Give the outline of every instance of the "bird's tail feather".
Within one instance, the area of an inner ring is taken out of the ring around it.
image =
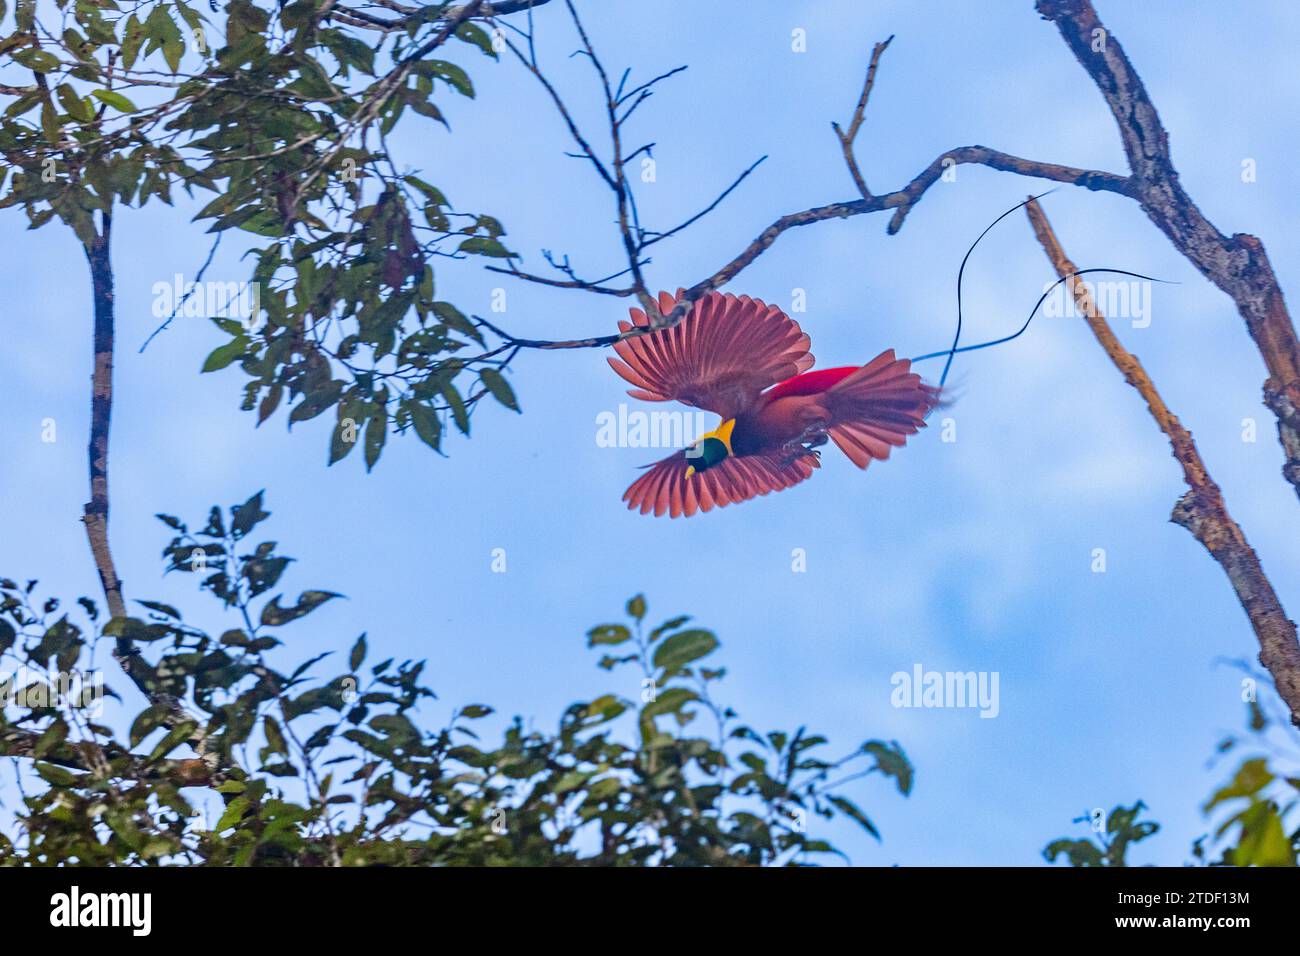
[[[933,408],[942,403],[942,390],[922,381],[919,375],[910,371],[910,360],[896,359],[893,350],[888,350],[830,387],[825,394],[825,404],[832,416],[827,428],[828,435],[853,463],[864,470],[872,460],[886,460],[893,448],[904,445],[908,436],[917,432]]]

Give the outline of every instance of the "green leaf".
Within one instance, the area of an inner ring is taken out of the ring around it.
[[[856,822],[879,842],[881,838],[880,833],[872,822],[855,803],[848,799],[838,795],[830,794],[827,798],[831,804]]]
[[[162,49],[164,59],[174,75],[178,70],[181,59],[185,50],[185,42],[178,36],[164,41]]]
[[[271,715],[267,714],[263,720],[263,727],[268,746],[272,752],[287,755],[288,751],[284,737],[279,724]]]
[[[455,36],[460,39],[476,46],[486,54],[496,59],[498,55],[492,45],[492,41],[488,33],[476,24],[469,22],[465,22],[455,31]]]
[[[626,710],[627,706],[624,702],[612,695],[607,694],[593,700],[584,709],[584,714],[588,720],[594,719],[596,723],[607,722],[616,718]]]
[[[14,645],[17,635],[15,628],[8,621],[0,620],[0,653],[6,652]]]
[[[367,471],[371,470],[378,460],[387,438],[388,415],[386,407],[381,407],[373,412],[367,424],[364,442],[364,457]]]
[[[181,613],[174,607],[164,603],[137,599],[137,603],[160,614],[170,617],[177,620],[181,620]]]
[[[190,7],[181,0],[175,0],[174,5],[185,21],[192,29],[199,29],[202,19],[199,13]]]
[[[251,639],[243,630],[237,629],[231,629],[224,632],[220,637],[219,641],[222,646],[245,647],[251,645]]]
[[[289,420],[291,424],[312,419],[336,403],[343,389],[343,382],[336,380],[331,380],[308,394],[290,412]]]
[[[883,773],[896,779],[898,790],[905,796],[910,794],[914,781],[914,768],[897,741],[884,742],[879,740],[874,740],[863,744],[862,751],[876,757],[876,767]]]
[[[458,247],[459,251],[496,258],[517,258],[516,254],[505,248],[497,239],[480,236],[473,236],[462,241]]]
[[[241,334],[225,344],[215,349],[206,359],[201,369],[202,373],[212,372],[225,368],[244,355],[251,343],[248,337]]]
[[[19,64],[33,70],[35,72],[44,74],[53,72],[59,68],[60,62],[55,55],[45,50],[34,48],[27,48],[9,54],[11,58]]]
[[[44,757],[67,739],[68,733],[68,727],[62,718],[57,718],[40,736],[34,746],[32,753],[34,757]]]
[[[469,421],[468,412],[460,393],[452,383],[448,382],[441,386],[441,390],[452,412],[453,419],[462,434],[469,434]]]
[[[354,672],[360,667],[364,660],[367,652],[366,634],[361,634],[351,650],[349,662],[349,669]]]
[[[38,761],[33,764],[36,772],[45,780],[53,786],[69,787],[75,785],[78,778],[68,770],[53,764]]]
[[[137,107],[125,96],[115,91],[105,90],[92,90],[91,95],[102,102],[122,113],[133,113],[137,111]]]
[[[250,800],[245,796],[238,796],[230,802],[213,830],[214,833],[219,833],[236,825],[245,815],[250,807]]]
[[[94,110],[88,102],[77,94],[70,84],[64,83],[57,87],[56,92],[60,102],[66,112],[74,119],[81,123],[91,122],[94,118]]]
[[[560,777],[553,786],[552,791],[557,794],[564,794],[577,789],[587,782],[593,775],[595,771],[569,770]]]
[[[690,615],[683,615],[667,620],[650,632],[648,639],[649,643],[653,643],[668,632],[674,631],[690,620]]]
[[[670,673],[676,671],[714,651],[720,645],[717,639],[711,632],[701,629],[689,629],[673,635],[662,642],[655,650],[653,657],[654,665]]]
[[[414,175],[404,176],[404,181],[418,189],[432,204],[439,206],[449,205],[448,201],[442,191]]]
[[[49,101],[44,101],[41,108],[41,127],[47,141],[51,144],[58,144],[62,138],[62,126],[56,110],[52,108]]]
[[[482,368],[479,373],[480,379],[489,392],[502,404],[515,411],[520,411],[518,404],[512,389],[500,371],[493,368]]]
[[[144,28],[134,13],[128,18],[123,35],[121,51],[123,64],[126,69],[131,69],[134,65],[140,49],[146,38]]]
[[[183,721],[171,728],[168,732],[153,749],[147,759],[149,763],[153,763],[161,759],[177,747],[189,740],[196,726],[195,721]]]
[[[1256,800],[1241,818],[1242,829],[1238,845],[1232,852],[1232,864],[1238,866],[1293,867],[1297,864],[1296,851],[1287,835],[1282,819],[1271,803]]]
[[[1049,862],[1055,862],[1057,856],[1064,854],[1072,867],[1100,867],[1105,865],[1105,859],[1099,847],[1090,841],[1084,840],[1076,840],[1063,838],[1051,842],[1043,851],[1044,858]]]
[[[478,328],[458,309],[450,303],[443,301],[435,301],[432,305],[432,310],[439,318],[453,329],[482,343],[484,339]]]
[[[613,624],[596,626],[587,633],[589,647],[599,645],[614,645],[623,643],[630,639],[632,635],[629,629],[623,625]]]
[[[231,530],[233,535],[238,538],[245,536],[259,523],[269,517],[270,513],[263,508],[263,499],[264,491],[259,491],[243,504],[232,507],[232,515]]]
[[[131,725],[129,732],[130,747],[137,747],[154,730],[163,724],[170,713],[164,704],[152,706],[139,713]]]
[[[442,78],[463,95],[472,98],[474,94],[473,86],[466,72],[460,67],[455,64],[441,60],[424,61],[420,66],[422,72],[430,72]]]
[[[646,600],[643,594],[638,594],[629,600],[626,606],[626,610],[629,615],[638,621],[642,620],[646,612]]]
[[[279,605],[281,595],[277,595],[270,603],[263,607],[260,618],[261,625],[272,627],[278,627],[305,616],[327,601],[340,596],[337,593],[317,590],[308,590],[301,593],[296,604],[287,608]]]
[[[441,434],[441,423],[436,412],[426,405],[418,402],[413,402],[408,406],[412,424],[419,438],[427,445],[435,450],[439,450]]]
[[[672,687],[660,692],[655,699],[642,708],[641,715],[643,722],[649,721],[656,716],[673,713],[678,713],[686,704],[699,700],[699,695],[696,691],[682,687]]]
[[[338,419],[331,435],[328,465],[331,465],[347,456],[358,444],[357,439],[365,422],[365,413],[361,403],[355,400],[347,400],[339,403],[337,409]]]
[[[1207,813],[1221,803],[1227,800],[1255,795],[1275,779],[1264,758],[1256,758],[1243,761],[1232,782],[1215,793],[1202,809]]]

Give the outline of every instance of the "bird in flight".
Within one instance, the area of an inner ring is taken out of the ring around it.
[[[693,444],[654,464],[626,490],[623,499],[642,514],[689,516],[793,486],[809,478],[820,465],[819,446],[830,440],[858,467],[864,470],[872,460],[882,460],[924,426],[926,416],[940,402],[940,390],[910,371],[911,360],[897,359],[889,349],[865,365],[808,371],[814,365],[809,336],[777,307],[752,298],[713,291],[700,298],[677,325],[619,341],[609,365],[633,387],[627,394],[646,401],[675,401],[721,415],[722,424]],[[619,321],[621,333],[650,325],[646,312],[632,307],[629,321]],[[673,310],[678,297],[660,292],[658,307],[663,315]]]

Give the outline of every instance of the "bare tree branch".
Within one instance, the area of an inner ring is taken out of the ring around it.
[[[155,337],[167,329],[188,300],[198,292],[207,270],[211,264],[225,232],[221,231],[217,233],[205,260],[196,274],[195,279],[191,287],[180,299],[165,320],[147,337],[137,351],[142,354]]]
[[[588,159],[607,186],[614,189],[614,181],[612,176],[585,138],[553,84],[547,79],[531,56],[526,56],[511,40],[503,38],[503,42],[525,68],[538,80],[549,95],[553,103],[563,119],[570,134],[581,151],[581,155]]]
[[[481,17],[490,17],[510,14],[520,12],[527,12],[544,5],[551,0],[497,0],[497,2],[487,3],[477,15]],[[455,19],[460,15],[462,7],[452,7],[443,13],[443,19]]]
[[[636,296],[650,317],[649,324],[622,334],[570,339],[519,339],[486,323],[482,324],[504,338],[510,347],[546,349],[605,347],[623,339],[671,327],[683,318],[697,299],[731,281],[790,228],[894,209],[888,232],[897,233],[907,214],[952,165],[972,164],[1132,196],[1134,186],[1131,178],[1111,173],[1031,160],[977,145],[956,148],[943,153],[900,190],[878,195],[869,192],[852,150],[862,124],[882,54],[893,38],[875,44],[864,84],[847,131],[832,123],[861,198],[816,207],[780,217],[726,264],[686,289],[669,315],[659,315],[643,280],[641,252],[648,246],[676,234],[716,208],[759,164],[747,169],[707,207],[678,226],[660,233],[628,225],[627,211],[635,208],[635,200],[620,163],[620,131],[630,110],[620,118],[615,108],[632,95],[644,96],[650,86],[680,71],[668,71],[626,94],[610,93],[608,76],[576,14],[574,18],[583,44],[582,54],[591,59],[601,79],[615,150],[612,167],[605,164],[592,148],[554,85],[545,77],[535,59],[507,41],[514,55],[542,84],[579,147],[579,155],[591,163],[604,183],[616,194],[620,232],[629,266],[619,274],[631,273],[635,279],[630,287],[617,289],[580,280],[567,269],[568,280],[548,279],[514,269],[489,268],[524,280],[557,287],[617,296]]]
[[[682,231],[711,212],[753,172],[756,168],[768,158],[765,154],[757,160],[746,169],[706,207],[677,226],[663,232],[646,231],[648,237],[639,244],[642,250],[653,244],[671,237]]]
[[[113,369],[115,349],[115,307],[113,271],[110,257],[112,216],[107,210],[101,214],[101,227],[97,235],[84,247],[92,278],[94,324],[93,329],[93,361],[90,433],[88,447],[90,499],[84,506],[83,519],[90,548],[111,618],[122,619],[129,617],[122,586],[111,551],[108,531],[110,503],[109,478],[109,443],[113,397]],[[128,637],[116,636],[112,656],[126,675],[153,704],[164,706],[170,715],[166,723],[169,728],[188,721],[195,727],[189,741],[211,770],[216,770],[215,755],[208,753],[207,736],[201,721],[190,715],[181,701],[160,689],[157,674]]]
[[[1263,389],[1265,402],[1278,419],[1279,437],[1286,456],[1283,474],[1300,496],[1300,344],[1281,290],[1261,240],[1248,234],[1224,235],[1209,222],[1182,187],[1171,159],[1169,138],[1142,81],[1125,54],[1118,40],[1103,26],[1089,0],[1038,0],[1037,9],[1045,18],[1054,22],[1068,46],[1099,88],[1112,112],[1132,171],[1133,194],[1152,221],[1204,276],[1233,299],[1266,365],[1268,376]]]
[[[1219,486],[1212,479],[1189,432],[1165,404],[1137,357],[1123,347],[1092,299],[1086,283],[1068,279],[1078,308],[1098,341],[1127,382],[1141,394],[1155,422],[1168,439],[1189,490],[1175,505],[1171,520],[1189,530],[1223,568],[1249,618],[1260,645],[1260,661],[1269,672],[1290,711],[1293,724],[1300,728],[1300,645],[1295,624],[1289,620],[1257,556],[1238,524],[1230,517]],[[1063,249],[1036,199],[1025,206],[1035,234],[1059,276],[1065,278],[1079,271]]]
[[[93,336],[92,415],[88,452],[91,496],[85,506],[83,519],[92,553],[111,617],[127,617],[121,584],[110,549],[108,535],[109,497],[108,474],[108,454],[113,394],[114,328],[114,300],[113,275],[110,258],[112,216],[104,212],[100,232],[85,249],[92,277],[94,323]]]
[[[954,148],[938,157],[903,189],[888,197],[897,208],[888,228],[888,233],[894,235],[900,230],[906,216],[931,186],[941,178],[946,169],[958,165],[982,165],[992,169],[1079,186],[1095,191],[1108,191],[1132,197],[1134,187],[1131,178],[1113,173],[1027,159],[979,145]]]
[[[521,271],[517,269],[492,266],[485,266],[486,270],[522,280],[557,288],[578,289],[588,292],[619,297],[626,297],[634,294],[635,290],[631,288],[618,288],[608,287],[604,283],[627,273],[625,269],[605,279],[588,281],[578,278],[573,274],[572,269],[559,266],[570,278],[566,280],[555,279]]]
[[[865,110],[873,87],[880,59],[894,38],[893,35],[876,44],[873,50],[862,90],[847,132],[841,130],[838,123],[832,122],[832,127],[840,141],[846,164],[863,198],[868,198],[871,194],[857,164],[853,149],[853,145],[864,120]]]
[[[387,34],[429,21],[430,17],[426,14],[427,6],[412,5],[389,0],[368,0],[368,3],[393,12],[398,16],[387,18],[354,6],[339,4],[331,13],[335,18],[360,28]],[[501,0],[501,2],[476,4],[472,3],[449,6],[437,16],[437,20],[459,22],[473,19],[490,20],[495,17],[520,12],[529,12],[533,9],[547,4],[551,0]],[[324,16],[324,10],[317,15]]]

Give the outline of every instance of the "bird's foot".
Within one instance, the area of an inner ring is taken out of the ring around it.
[[[818,422],[811,424],[798,436],[782,446],[783,459],[787,465],[802,457],[809,455],[820,458],[820,453],[815,449],[827,443],[829,436],[823,423]]]

